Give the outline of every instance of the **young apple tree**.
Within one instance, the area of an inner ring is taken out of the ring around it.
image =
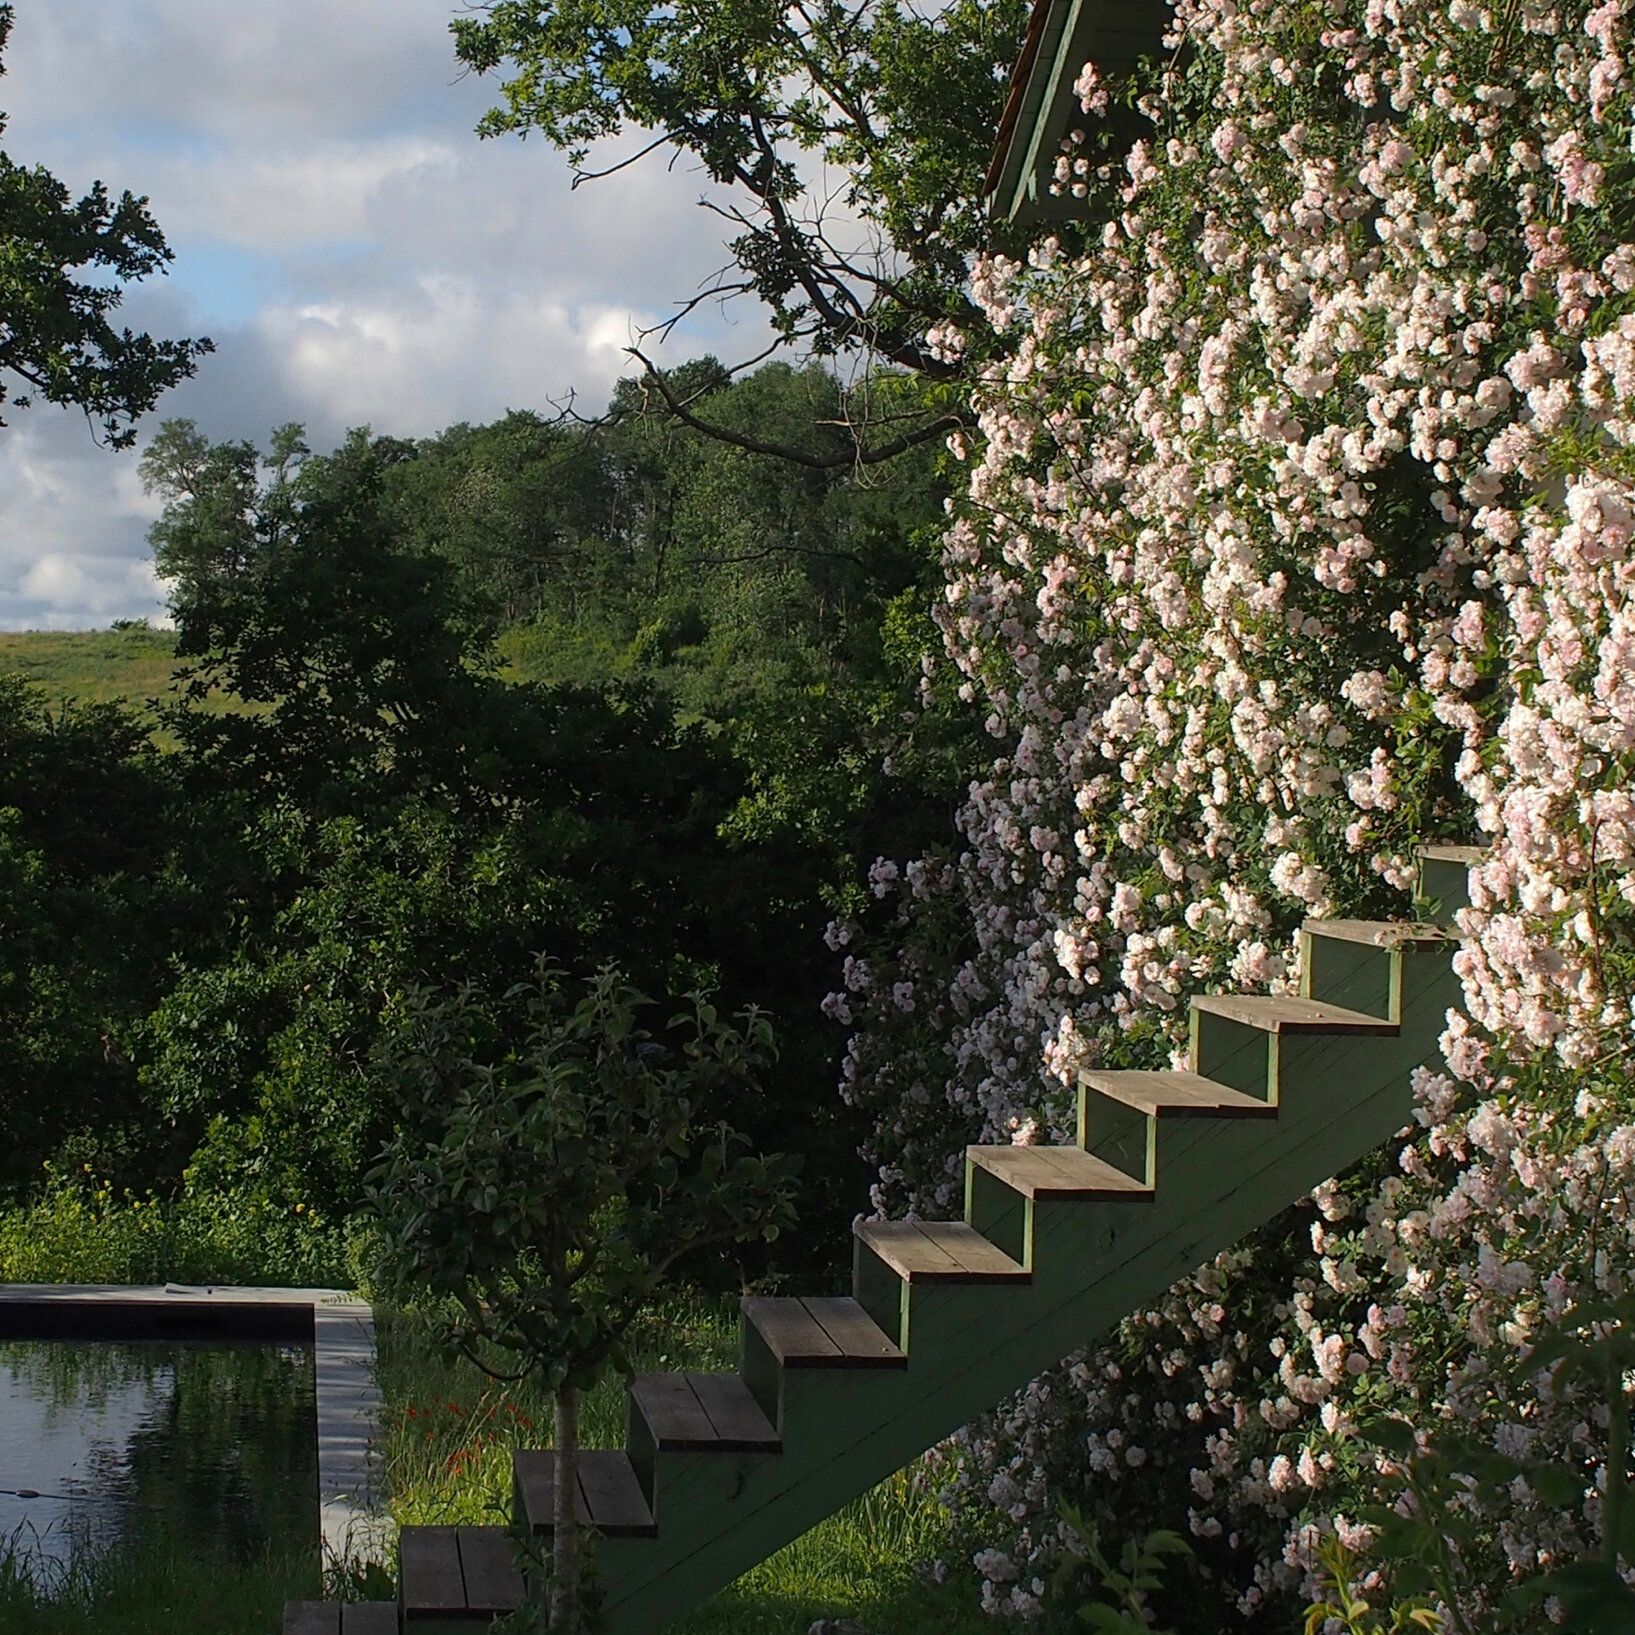
[[[706,1118],[713,1099],[734,1080],[754,1080],[776,1054],[771,1024],[753,1009],[725,1020],[701,990],[657,1037],[641,1023],[653,1004],[610,965],[577,983],[542,955],[532,981],[516,985],[493,1007],[467,985],[448,995],[411,990],[377,1062],[401,1096],[402,1121],[368,1180],[381,1230],[375,1288],[396,1298],[430,1298],[442,1313],[448,1341],[496,1378],[538,1377],[555,1395],[556,1482],[549,1604],[550,1635],[580,1635],[581,1554],[576,1507],[579,1397],[610,1367],[630,1372],[623,1344],[634,1320],[676,1261],[705,1245],[774,1238],[792,1219],[792,1160],[754,1154],[743,1136]]]

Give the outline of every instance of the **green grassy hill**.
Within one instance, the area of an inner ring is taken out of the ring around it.
[[[169,695],[175,666],[175,634],[169,630],[139,629],[63,632],[0,632],[0,673],[18,673],[42,688],[53,705],[67,699],[89,703],[115,701],[139,708],[148,700]],[[525,630],[503,632],[499,645],[506,662],[504,673],[521,678],[549,673],[549,667]],[[220,700],[214,707],[232,709],[232,703]]]
[[[42,688],[53,704],[66,698],[88,702],[123,701],[138,707],[149,698],[163,696],[169,691],[174,664],[174,633],[165,630],[134,629],[74,632],[0,632],[0,672],[18,672]]]

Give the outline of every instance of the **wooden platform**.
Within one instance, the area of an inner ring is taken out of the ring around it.
[[[326,1603],[320,1602],[286,1602],[283,1615],[282,1635],[399,1635],[399,1609],[395,1602]]]
[[[607,1538],[648,1538],[656,1535],[655,1520],[627,1454],[621,1450],[581,1450],[578,1459],[577,1516],[582,1525],[593,1526]],[[512,1456],[519,1520],[532,1532],[545,1535],[554,1531],[555,1455],[552,1450],[518,1451]]]
[[[410,1527],[400,1530],[400,1601],[403,1629],[431,1635],[444,1629],[482,1626],[519,1605],[524,1597],[524,1586],[514,1560],[512,1541],[506,1530],[498,1527]]]

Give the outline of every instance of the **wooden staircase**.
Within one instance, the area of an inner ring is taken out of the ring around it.
[[[1462,998],[1450,964],[1452,911],[1466,904],[1471,847],[1426,847],[1419,862],[1423,921],[1308,921],[1300,997],[1204,996],[1192,1001],[1190,1071],[1085,1073],[1076,1146],[968,1148],[964,1221],[860,1223],[855,1229],[852,1297],[744,1300],[740,1367],[735,1373],[641,1375],[630,1384],[626,1450],[588,1454],[579,1473],[579,1516],[602,1533],[597,1562],[614,1635],[650,1635],[1119,1321],[1410,1122],[1410,1070],[1435,1060],[1447,1010]],[[399,1614],[404,1635],[439,1635],[486,1623],[521,1594],[502,1528],[403,1528]],[[538,1535],[550,1532],[553,1453],[516,1453],[512,1526]],[[296,1603],[286,1610],[285,1635],[346,1631],[338,1609]]]

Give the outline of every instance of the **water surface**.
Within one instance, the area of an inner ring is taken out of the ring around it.
[[[125,1548],[185,1549],[203,1564],[242,1565],[271,1550],[319,1552],[313,1346],[210,1339],[0,1340],[0,1546],[14,1537],[34,1579],[48,1589],[78,1554]]]

